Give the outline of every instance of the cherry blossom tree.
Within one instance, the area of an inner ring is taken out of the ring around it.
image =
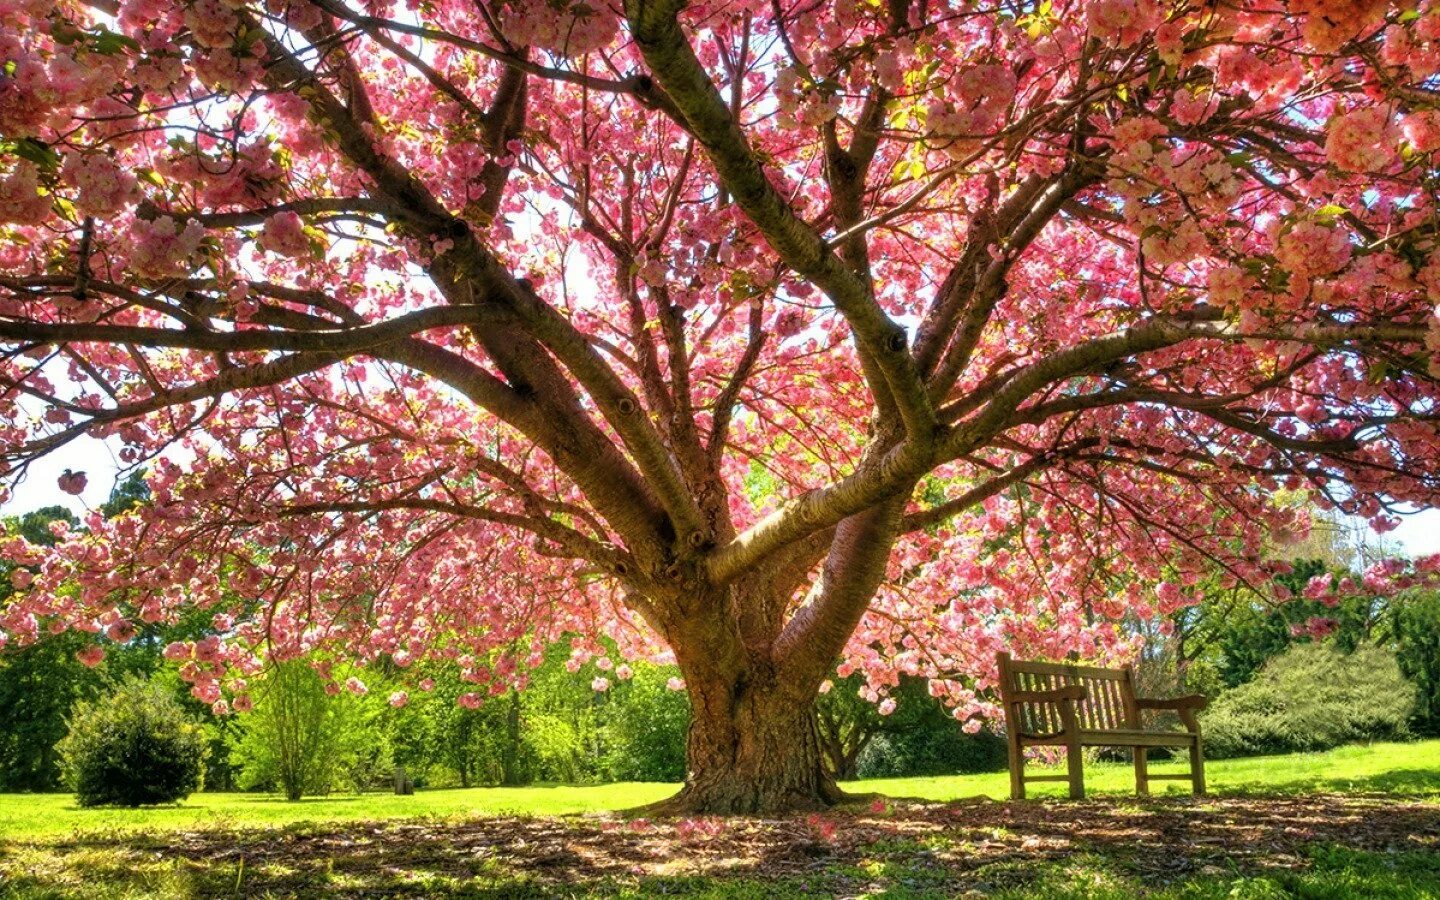
[[[152,504],[69,535],[51,553],[6,536],[3,552],[27,574],[0,616],[0,640],[22,643],[71,627],[119,639],[190,604],[215,609],[217,636],[166,650],[217,712],[250,704],[247,683],[266,663],[300,657],[406,667],[424,656],[452,660],[476,687],[466,706],[521,683],[548,640],[575,633],[574,668],[594,664],[597,690],[619,676],[599,637],[631,656],[674,657],[693,705],[687,783],[672,808],[724,812],[822,806],[840,795],[821,765],[812,705],[828,675],[861,672],[879,709],[901,674],[921,675],[969,728],[979,727],[996,651],[1122,659],[1133,648],[1115,622],[1177,610],[1205,572],[1264,588],[1266,539],[1305,531],[1303,507],[1273,501],[1279,487],[1386,526],[1402,506],[1440,498],[1434,358],[1440,285],[1434,152],[1440,148],[1440,5],[1428,0],[730,0],[431,0],[0,0],[0,447],[12,482],[37,459],[94,435],[148,475]],[[87,467],[70,456],[64,489],[83,491]],[[1374,579],[1416,575],[1393,564]]]

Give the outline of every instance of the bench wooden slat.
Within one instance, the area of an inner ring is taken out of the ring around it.
[[[1194,742],[1194,734],[1187,732],[1134,731],[1115,729],[1096,731],[1080,731],[1080,741],[1083,746],[1160,746],[1185,746]]]
[[[1123,680],[1123,671],[1075,664],[1021,661],[1012,661],[1012,671],[1019,673],[1028,673],[1044,675],[1069,675],[1107,680]]]

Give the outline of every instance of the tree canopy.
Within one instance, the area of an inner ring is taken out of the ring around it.
[[[809,718],[817,688],[833,670],[862,672],[876,700],[906,675],[923,675],[964,721],[981,715],[995,652],[1124,657],[1132,645],[1112,623],[1183,607],[1206,572],[1262,587],[1266,535],[1304,533],[1304,508],[1271,501],[1281,487],[1387,527],[1404,503],[1435,504],[1440,485],[1436,414],[1440,284],[1434,151],[1440,148],[1440,13],[1430,1],[818,0],[395,3],[384,0],[4,0],[0,8],[0,448],[11,479],[86,434],[107,439],[127,466],[147,467],[152,502],[64,539],[53,552],[7,537],[20,591],[0,612],[0,639],[25,643],[56,627],[125,636],[188,605],[214,609],[219,635],[168,650],[206,703],[239,696],[263,662],[319,651],[405,667],[428,654],[455,661],[481,695],[504,693],[561,633],[610,634],[628,655],[676,658],[693,701],[686,804],[721,811],[823,802],[833,796]],[[67,470],[59,487],[78,494],[88,473]],[[1415,575],[1388,563],[1373,578]]]

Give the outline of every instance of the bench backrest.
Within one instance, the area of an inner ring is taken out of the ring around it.
[[[1086,700],[1076,703],[1076,718],[1080,728],[1087,730],[1115,730],[1139,727],[1139,715],[1136,704],[1132,668],[1111,669],[1071,664],[1012,660],[1006,652],[999,655],[1000,690],[1008,725],[1024,735],[1057,734],[1063,729],[1058,703],[1032,702],[1012,703],[1011,698],[1015,692],[1047,691],[1077,685],[1086,689]]]

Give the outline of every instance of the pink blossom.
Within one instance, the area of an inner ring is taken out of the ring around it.
[[[1217,110],[1218,104],[1213,96],[1204,91],[1198,92],[1184,90],[1177,92],[1170,108],[1170,113],[1181,126],[1195,126],[1205,121]]]
[[[84,665],[88,668],[94,668],[100,664],[105,658],[105,652],[100,646],[93,644],[89,644],[76,653],[76,658]]]
[[[293,257],[300,257],[311,253],[309,238],[305,232],[304,222],[297,213],[286,211],[272,215],[266,219],[258,242],[261,247],[280,256]]]
[[[1086,7],[1086,24],[1092,34],[1109,43],[1121,46],[1127,46],[1135,43],[1159,26],[1162,18],[1160,7],[1154,0],[1092,0]]]
[[[1361,173],[1386,171],[1396,159],[1396,149],[1399,135],[1387,109],[1379,105],[1366,105],[1332,117],[1327,125],[1326,155],[1330,162],[1343,171]]]
[[[400,708],[406,706],[409,701],[408,693],[402,690],[397,690],[390,694],[388,700],[389,705],[396,708]]]
[[[184,13],[184,21],[196,43],[202,47],[212,50],[230,47],[235,41],[236,32],[239,26],[239,20],[229,6],[219,0],[191,0]]]
[[[166,278],[188,271],[196,264],[194,258],[205,235],[205,229],[196,222],[190,222],[182,227],[171,217],[163,216],[150,221],[137,218],[131,228],[129,268],[136,274],[148,278]]]
[[[83,215],[103,217],[112,215],[134,201],[138,195],[135,177],[126,172],[113,157],[102,153],[85,154],[72,154],[67,157],[62,172],[65,182],[79,190],[74,206]]]
[[[1421,153],[1430,153],[1440,148],[1440,110],[1427,109],[1414,112],[1405,116],[1401,126],[1406,140],[1415,151]]]
[[[592,690],[599,692],[607,691],[610,686],[610,682],[608,678],[602,676],[598,676],[592,680],[591,685]]]
[[[39,171],[35,165],[27,160],[17,160],[9,174],[0,178],[0,223],[37,224],[49,216],[52,198],[39,193],[40,185]]]
[[[1353,249],[1347,233],[1335,226],[1307,220],[1296,224],[1279,238],[1275,251],[1275,256],[1282,266],[1299,278],[1311,278],[1333,274],[1345,266],[1350,260]]]
[[[66,493],[78,496],[84,492],[88,482],[85,472],[74,472],[67,468],[57,479],[58,487]]]
[[[1218,266],[1210,270],[1207,277],[1207,285],[1210,302],[1217,307],[1234,309],[1240,305],[1253,281],[1242,269],[1236,266]]]
[[[534,46],[572,56],[578,56],[600,49],[611,42],[619,27],[618,17],[609,5],[592,3],[581,0],[554,0],[543,4],[508,4],[501,6],[499,13],[501,28],[511,41],[522,46]]]

